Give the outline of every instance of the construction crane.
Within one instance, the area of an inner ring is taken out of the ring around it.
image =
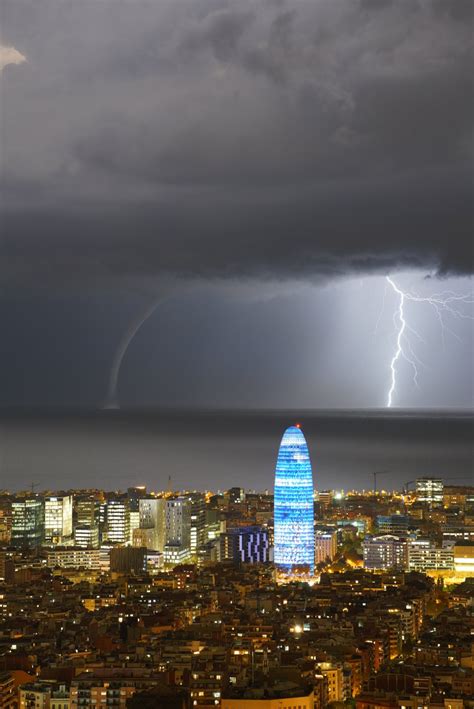
[[[410,485],[416,482],[416,480],[411,480],[404,483],[403,493],[406,494],[408,494],[408,489]]]
[[[377,480],[379,475],[381,475],[388,474],[389,470],[384,470],[382,471],[376,471],[372,473],[373,477],[373,490],[375,496],[377,492]]]

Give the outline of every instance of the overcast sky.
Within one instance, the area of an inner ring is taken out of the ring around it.
[[[472,2],[468,0],[261,0],[2,0],[0,45],[2,189],[0,251],[0,406],[101,406],[105,399],[117,349],[125,351],[118,374],[118,399],[128,405],[255,407],[384,407],[390,385],[390,362],[396,351],[398,297],[384,277],[392,273],[396,283],[419,297],[448,291],[471,297],[473,260],[472,149]],[[403,407],[471,407],[473,393],[472,306],[456,300],[457,315],[444,311],[445,334],[432,304],[413,301],[406,302],[410,355],[418,370],[418,387],[413,380],[413,365],[399,360],[394,404]],[[124,337],[156,303],[154,311],[125,348]]]

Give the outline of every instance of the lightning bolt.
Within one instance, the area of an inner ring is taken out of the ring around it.
[[[462,306],[474,304],[473,295],[464,295],[449,291],[434,294],[430,296],[423,297],[414,292],[402,291],[390,276],[386,276],[386,281],[398,296],[398,306],[393,318],[397,335],[395,352],[390,362],[391,382],[387,397],[387,408],[392,407],[397,381],[397,363],[403,358],[412,366],[414,383],[418,388],[418,366],[424,366],[414,351],[409,335],[414,335],[419,341],[424,342],[420,334],[411,326],[407,323],[405,308],[407,302],[426,303],[432,307],[440,324],[443,347],[445,343],[445,333],[447,332],[460,341],[460,337],[446,325],[444,316],[449,315],[457,320],[468,319],[474,319],[472,315],[465,313]]]

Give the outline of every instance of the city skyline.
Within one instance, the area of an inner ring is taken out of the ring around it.
[[[0,709],[427,709],[474,709],[474,381],[473,0],[0,0],[1,160],[0,195]]]

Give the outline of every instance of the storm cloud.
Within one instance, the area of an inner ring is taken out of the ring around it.
[[[324,0],[292,2],[108,0],[3,0],[2,43],[11,56],[25,59],[4,66],[2,81],[2,220],[0,280],[7,288],[162,277],[316,278],[414,267],[443,274],[472,273],[472,5],[471,1],[401,0],[390,2]]]

